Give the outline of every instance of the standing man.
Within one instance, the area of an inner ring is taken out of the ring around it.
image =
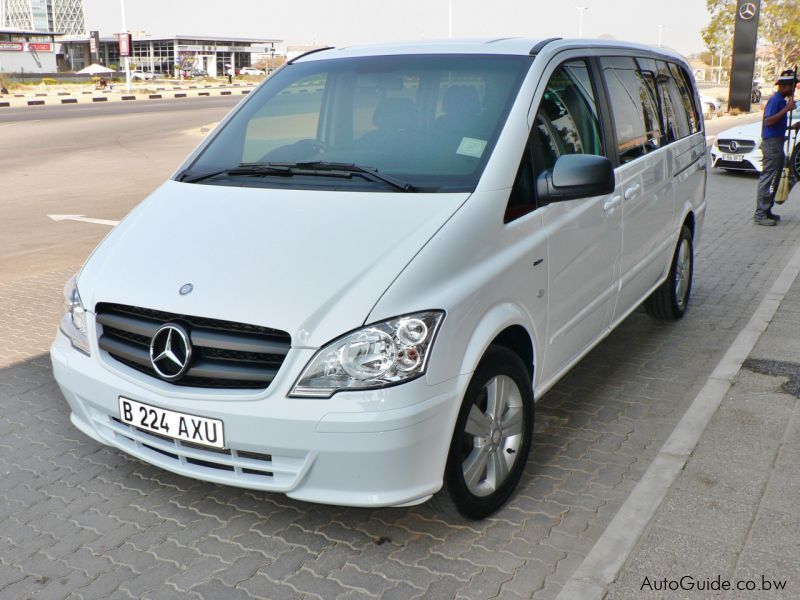
[[[794,90],[797,82],[796,75],[792,70],[784,70],[776,83],[778,90],[769,100],[765,109],[762,127],[762,141],[761,146],[763,158],[762,171],[759,180],[757,196],[757,206],[754,217],[755,224],[774,227],[781,218],[771,212],[785,161],[784,147],[788,126],[788,115],[796,106],[793,97]],[[791,129],[800,130],[800,120],[791,125]]]

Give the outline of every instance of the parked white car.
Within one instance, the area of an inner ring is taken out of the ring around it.
[[[155,77],[153,73],[140,70],[132,70],[131,73],[131,78],[135,80],[151,80]]]
[[[242,67],[239,71],[239,75],[252,75],[256,76],[263,75],[266,73],[262,70],[258,69],[254,67]]]
[[[716,98],[711,96],[705,95],[701,95],[700,98],[701,104],[703,108],[703,113],[706,118],[711,118],[715,114],[719,112],[721,108],[721,102]]]
[[[762,129],[762,121],[733,127],[720,133],[715,140],[711,148],[712,167],[724,169],[728,171],[738,171],[760,173],[762,169],[761,135]],[[790,162],[796,174],[800,174],[800,146],[797,142],[797,136],[792,132],[789,148],[790,153]],[[795,115],[794,120],[799,119],[800,115]]]
[[[699,100],[688,64],[675,52],[613,41],[500,39],[417,43],[318,51],[289,62],[236,107],[173,175],[108,235],[65,289],[66,311],[51,351],[55,377],[69,403],[73,425],[94,439],[172,472],[212,482],[283,493],[300,500],[356,506],[406,506],[424,502],[444,487],[437,504],[477,519],[496,511],[512,495],[531,451],[535,402],[640,304],[657,319],[679,319],[689,307],[694,251],[705,216],[706,148]]]

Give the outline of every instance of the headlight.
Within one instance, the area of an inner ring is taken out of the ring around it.
[[[87,355],[90,353],[87,332],[86,311],[82,304],[76,284],[76,276],[72,276],[64,287],[64,313],[60,325],[60,330],[70,339],[72,346]]]
[[[304,369],[291,391],[291,397],[301,397],[328,398],[338,391],[380,388],[409,381],[424,374],[429,354],[444,313],[440,311],[428,311],[395,318],[358,329],[332,342],[318,351]]]

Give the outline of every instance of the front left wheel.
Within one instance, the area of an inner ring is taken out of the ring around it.
[[[510,497],[522,474],[529,453],[533,429],[534,405],[531,378],[528,370],[518,355],[503,347],[491,347],[478,367],[468,387],[457,419],[446,466],[444,488],[440,495],[439,507],[450,503],[462,515],[471,519],[482,519],[499,509]]]

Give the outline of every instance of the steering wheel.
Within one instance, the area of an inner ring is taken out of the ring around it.
[[[316,149],[316,154],[322,154],[334,150],[333,146],[317,139],[307,138],[295,142],[295,146],[306,146],[310,148]]]
[[[272,161],[285,162],[295,162],[308,160],[325,153],[334,150],[332,146],[319,140],[311,138],[297,140],[299,141],[279,147],[260,157],[259,162],[268,162]]]

